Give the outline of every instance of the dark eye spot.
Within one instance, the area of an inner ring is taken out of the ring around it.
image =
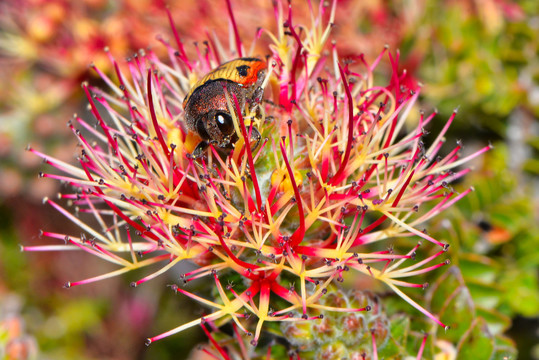
[[[196,128],[199,136],[203,139],[205,139],[205,140],[210,138],[209,134],[207,132],[205,125],[204,120],[200,119],[196,122]]]
[[[219,129],[222,133],[224,135],[230,135],[235,132],[234,131],[234,124],[232,118],[229,114],[222,112],[220,112],[215,115],[215,120],[217,125]]]
[[[242,77],[244,77],[248,75],[248,71],[250,68],[250,66],[246,65],[242,65],[235,68],[237,69],[239,75]]]

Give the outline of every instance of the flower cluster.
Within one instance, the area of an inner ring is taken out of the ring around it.
[[[177,32],[173,32],[177,48],[162,39],[170,58],[165,64],[153,51],[142,51],[121,65],[110,55],[118,82],[94,68],[110,88],[110,92],[83,83],[96,125],[76,115],[69,124],[81,147],[77,167],[35,150],[29,150],[60,171],[40,174],[66,183],[74,189],[58,196],[76,209],[76,215],[51,198],[44,201],[83,229],[80,236],[43,231],[43,236],[65,242],[60,245],[26,246],[27,251],[80,249],[118,266],[116,271],[87,279],[66,283],[67,287],[94,282],[160,263],[160,269],[131,284],[135,287],[166,272],[185,259],[199,266],[181,277],[183,283],[208,276],[215,287],[211,298],[190,293],[181,283],[170,288],[212,309],[208,314],[150,339],[149,343],[209,321],[218,325],[231,321],[244,332],[253,335],[251,344],[256,345],[266,322],[320,321],[326,311],[353,313],[372,310],[369,304],[328,303],[333,284],[356,274],[377,280],[442,327],[447,326],[405,293],[404,288],[427,286],[408,279],[449,264],[443,257],[449,246],[425,233],[421,226],[472,190],[456,193],[448,184],[466,174],[470,169],[454,170],[489,147],[460,159],[461,143],[444,156],[438,156],[455,111],[429,147],[424,144],[425,128],[436,116],[416,112],[420,87],[398,67],[399,54],[392,54],[385,48],[371,64],[361,55],[340,60],[336,45],[328,45],[336,8],[335,1],[329,6],[323,1],[318,9],[311,8],[312,22],[310,26],[295,24],[291,6],[286,10],[279,1],[275,3],[277,33],[261,30],[259,34],[270,38],[264,102],[240,108],[234,96],[227,97],[239,139],[228,153],[211,145],[204,157],[195,159],[190,155],[200,139],[185,129],[182,100],[199,78],[225,61],[239,57],[260,55],[246,50],[236,29],[232,11],[230,15],[232,33],[229,49],[216,38],[210,37],[196,59],[189,58]],[[377,85],[373,73],[388,55],[391,75],[387,85]],[[388,242],[398,238],[417,238],[403,254],[393,250]],[[425,240],[439,249],[425,259],[416,259],[416,251]],[[254,125],[262,135],[260,146],[251,146],[248,132]],[[411,117],[419,118],[414,128],[407,129]]]
[[[345,305],[363,306],[367,304],[372,307],[372,311],[357,313],[327,312],[324,318],[319,321],[285,322],[281,323],[282,334],[292,346],[288,347],[276,341],[270,342],[264,351],[266,355],[271,353],[272,358],[284,358],[287,354],[289,359],[355,359],[360,360],[384,358],[410,358],[422,359],[428,336],[427,334],[414,334],[402,319],[389,319],[381,305],[379,298],[367,291],[355,290],[348,292],[332,288],[332,293],[322,301],[334,305],[338,304]],[[233,326],[233,336],[202,324],[203,329],[209,339],[208,344],[198,347],[198,351],[206,353],[212,358],[235,359],[260,359],[265,357],[254,348],[246,346],[243,339],[236,326]],[[405,345],[407,341],[415,345],[409,352]],[[443,352],[437,352],[435,356],[448,356]],[[402,328],[402,332],[398,335],[394,328]]]

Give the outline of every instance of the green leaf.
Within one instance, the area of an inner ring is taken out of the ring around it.
[[[512,360],[518,358],[518,352],[516,348],[515,344],[513,340],[509,338],[504,336],[499,335],[495,337],[495,342],[496,348],[495,353],[493,359],[496,360]]]
[[[384,346],[380,348],[378,352],[379,358],[394,358],[400,354],[405,354],[406,350],[405,349],[406,340],[408,335],[410,325],[410,321],[409,317],[402,314],[400,314],[391,318],[390,325],[390,337],[387,342]]]
[[[458,343],[457,348],[458,353],[457,358],[463,360],[492,359],[495,352],[495,340],[488,330],[485,320],[481,318],[475,318],[473,321],[469,329]]]
[[[539,303],[537,300],[539,296],[538,279],[537,271],[533,270],[525,272],[518,269],[511,269],[511,271],[507,271],[501,281],[502,284],[506,290],[503,294],[504,300],[510,305],[511,309],[520,314],[527,317],[536,317],[539,313]]]
[[[448,271],[435,282],[428,293],[427,298],[431,310],[440,317],[440,319],[444,324],[448,325],[452,328],[439,337],[454,342],[458,341],[464,333],[468,331],[475,316],[475,309],[473,301],[469,291],[465,284],[459,269],[456,267],[451,267]]]
[[[478,280],[489,283],[493,282],[497,276],[500,268],[499,264],[490,258],[479,254],[469,253],[461,255],[459,259],[459,267],[465,280],[472,279]]]
[[[486,283],[472,279],[468,279],[466,284],[471,294],[475,304],[482,307],[487,308],[494,308],[498,306],[502,301],[504,288],[496,283]]]
[[[484,318],[487,323],[489,330],[492,334],[497,335],[502,333],[508,329],[511,325],[511,318],[495,310],[484,308],[477,307],[476,311],[478,316]]]
[[[391,337],[401,344],[405,343],[406,339],[407,339],[410,326],[410,317],[403,314],[399,314],[391,318],[390,325],[390,331]]]

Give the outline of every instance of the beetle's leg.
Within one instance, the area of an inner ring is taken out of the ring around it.
[[[261,139],[262,137],[260,133],[256,127],[252,126],[250,126],[249,129],[251,136],[250,140],[253,141],[257,141],[252,149],[255,150],[260,144]]]
[[[263,98],[264,90],[262,87],[258,86],[253,93],[252,100],[253,103],[259,104],[261,103]]]
[[[205,152],[209,145],[209,144],[206,140],[202,140],[195,148],[192,154],[192,156],[195,160],[199,158],[204,155]]]

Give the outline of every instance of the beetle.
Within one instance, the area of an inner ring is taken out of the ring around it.
[[[261,102],[263,93],[262,84],[266,75],[267,65],[262,59],[245,57],[235,59],[222,64],[208,73],[190,89],[183,102],[183,106],[185,113],[185,123],[188,130],[199,135],[202,140],[195,148],[192,155],[195,159],[201,156],[211,143],[223,149],[233,148],[234,144],[239,138],[235,131],[233,119],[228,107],[225,91],[229,94],[235,94],[239,104],[239,109],[243,111],[247,102],[254,104]],[[256,141],[255,147],[258,146],[261,136],[258,130],[252,126],[251,133],[251,139]]]

